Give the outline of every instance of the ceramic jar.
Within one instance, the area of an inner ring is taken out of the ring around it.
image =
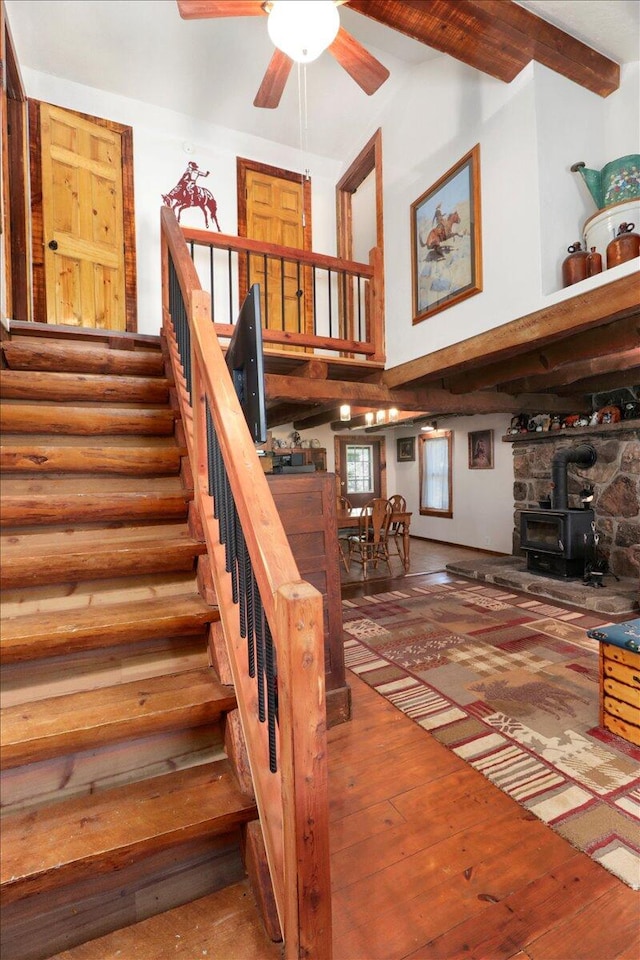
[[[619,226],[617,236],[607,245],[607,268],[610,268],[639,256],[640,256],[640,234],[633,232],[634,224],[625,222]]]
[[[604,264],[606,261],[606,250],[610,241],[616,237],[620,224],[624,222],[629,223],[640,224],[640,199],[636,198],[610,206],[598,212],[586,220],[583,229],[585,240],[585,249],[590,250],[593,246],[603,259]]]
[[[591,247],[590,251],[587,256],[587,276],[590,277],[602,272],[603,267],[602,262],[602,256],[597,252],[595,247]]]
[[[581,243],[578,241],[568,247],[569,256],[566,257],[562,265],[562,270],[563,288],[585,279],[588,275],[588,259],[589,255],[586,250],[582,250]]]

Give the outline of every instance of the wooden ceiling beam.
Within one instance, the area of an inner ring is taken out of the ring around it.
[[[575,394],[577,393],[586,395],[611,392],[630,387],[640,385],[640,366],[626,371],[625,383],[621,385],[621,378],[618,372],[598,376],[578,381],[563,387],[556,387],[554,392],[559,395],[567,393]]]
[[[640,300],[637,275],[631,274],[603,286],[575,296],[434,352],[385,370],[383,381],[390,389],[405,388],[409,385],[458,374],[477,366],[479,357],[486,362],[495,362],[531,352],[531,344],[538,343],[536,350],[556,340],[628,317],[635,317],[637,330],[640,337]]]
[[[483,32],[481,22],[474,11],[463,9],[463,2],[447,0],[349,0],[349,7],[377,21],[504,82],[509,82],[515,78],[531,59],[523,51],[506,40],[499,25],[497,30],[487,29]]]
[[[301,403],[339,404],[344,403],[357,404],[365,406],[395,406],[399,408],[414,403],[414,395],[412,391],[392,391],[386,386],[372,383],[331,380],[318,380],[290,375],[272,374],[266,373],[265,378],[265,389],[268,400],[296,400]]]
[[[640,366],[640,347],[635,347],[629,350],[573,363],[566,363],[550,373],[514,380],[498,387],[504,391],[513,394],[534,392],[541,389],[545,390],[556,387],[565,387],[571,385],[572,390],[574,384],[600,375],[618,372],[618,380],[622,380],[627,372]]]
[[[481,20],[490,22],[495,30],[500,23],[502,36],[518,44],[521,50],[532,59],[599,95],[605,97],[618,89],[620,82],[620,66],[616,63],[557,27],[528,10],[509,0],[462,0],[463,6],[473,8]]]
[[[463,393],[500,384],[511,393],[520,392],[509,385],[530,378],[547,377],[554,371],[561,371],[564,367],[577,361],[585,361],[605,357],[613,352],[619,354],[632,349],[640,342],[640,316],[619,320],[541,347],[517,357],[480,367],[476,369],[445,380],[445,386],[455,393]],[[550,383],[563,383],[561,375]]]
[[[348,7],[504,82],[510,82],[533,59],[597,94],[607,96],[618,88],[620,80],[619,65],[558,28],[509,0],[349,0]]]

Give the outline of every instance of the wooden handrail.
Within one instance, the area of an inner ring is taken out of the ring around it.
[[[182,234],[188,244],[235,254],[240,264],[239,273],[246,278],[243,257],[257,257],[296,264],[301,271],[319,270],[331,272],[342,283],[357,283],[360,290],[360,280],[364,281],[363,308],[359,318],[357,335],[365,339],[355,339],[349,318],[353,319],[353,290],[348,291],[346,304],[338,304],[337,314],[342,313],[342,331],[346,336],[336,337],[326,333],[273,329],[266,325],[263,331],[263,343],[269,348],[301,348],[306,351],[326,353],[330,351],[343,355],[359,355],[380,363],[385,361],[384,336],[384,283],[381,251],[374,247],[370,252],[369,263],[344,260],[328,255],[216,232],[183,227]],[[223,339],[233,335],[233,318],[224,318],[223,324],[218,316],[213,316],[217,335]]]
[[[372,279],[374,275],[374,267],[370,264],[343,260],[332,256],[237,236],[185,227],[181,230],[186,241],[200,244],[204,246],[212,246],[242,253],[246,252],[295,261],[307,266],[315,266],[356,276],[360,275],[365,278]]]
[[[332,955],[327,793],[323,607],[321,594],[300,576],[235,393],[211,319],[210,296],[202,290],[175,216],[167,207],[161,210],[163,285],[163,327],[171,357],[194,481],[194,498],[203,526],[208,554],[242,724],[287,960],[304,957],[330,960]],[[249,676],[247,643],[240,635],[238,607],[234,602],[208,482],[206,404],[210,414],[277,656],[278,723],[276,731],[278,770],[270,772],[266,725],[258,722],[256,684]],[[180,362],[169,299],[169,262],[178,280],[189,325],[191,348],[191,402]]]

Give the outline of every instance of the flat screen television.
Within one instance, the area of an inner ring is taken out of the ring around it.
[[[233,335],[226,353],[226,362],[231,374],[236,393],[253,439],[255,443],[265,443],[267,436],[266,408],[260,299],[260,288],[258,283],[252,285],[240,309]]]

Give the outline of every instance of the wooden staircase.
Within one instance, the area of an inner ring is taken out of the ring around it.
[[[159,960],[176,952],[176,936],[188,944],[196,915],[209,955],[240,958],[280,956],[280,948],[264,934],[246,877],[259,836],[256,807],[244,760],[233,688],[220,683],[208,653],[219,616],[197,574],[205,545],[190,507],[190,473],[160,343],[157,338],[71,333],[18,323],[2,344],[5,368],[1,372],[2,469],[0,559],[2,582],[2,870],[2,960],[65,957],[141,956]]]

